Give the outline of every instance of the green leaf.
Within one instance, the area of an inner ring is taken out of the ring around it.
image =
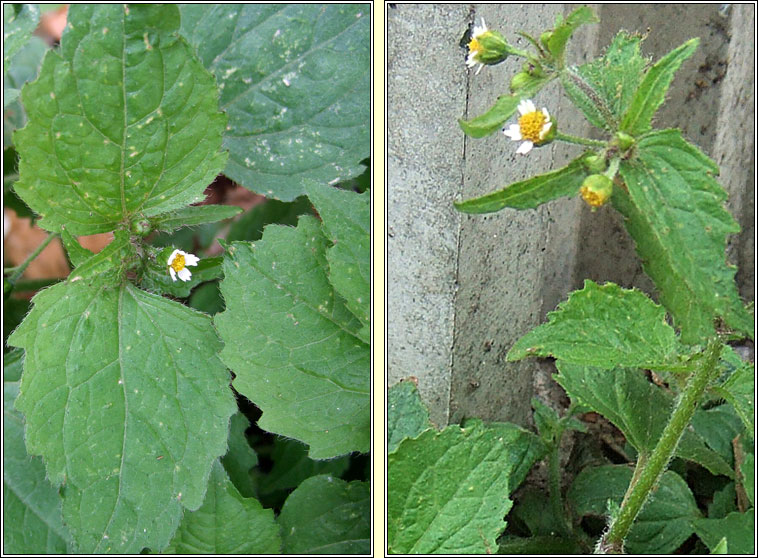
[[[684,60],[690,57],[696,49],[699,42],[699,38],[693,38],[673,50],[656,62],[648,71],[637,89],[621,122],[621,130],[635,136],[650,130],[652,118],[659,107],[663,102],[674,75]]]
[[[17,382],[21,377],[23,367],[24,353],[23,349],[12,349],[12,350],[5,352],[3,356],[3,382]]]
[[[570,67],[561,72],[560,77],[566,93],[592,124],[599,128],[614,131],[618,130],[619,123],[633,97],[643,76],[644,67],[650,61],[640,55],[640,37],[620,31],[615,37],[601,58],[578,67]]]
[[[610,370],[575,364],[559,360],[555,363],[560,373],[554,378],[566,391],[573,401],[584,404],[605,417],[621,430],[627,440],[638,452],[648,454],[653,450],[670,416],[673,405],[673,396],[649,382],[639,370],[620,368]],[[721,474],[733,477],[730,465],[714,451],[709,449],[695,432],[686,429],[675,452],[677,456],[699,463],[715,474]]]
[[[306,479],[316,475],[329,474],[335,476],[342,475],[347,469],[349,465],[349,455],[329,460],[313,460],[308,457],[308,447],[298,441],[281,437],[276,437],[272,453],[270,457],[274,464],[270,471],[264,475],[259,474],[259,490],[262,496],[296,488]]]
[[[61,239],[72,266],[77,267],[81,265],[95,255],[92,251],[83,247],[76,238],[72,235],[62,226],[61,233]]]
[[[246,5],[222,4],[212,5],[186,4],[181,6],[183,34],[196,49],[204,65],[215,75],[221,91],[220,106],[230,118],[223,144],[231,153],[224,174],[253,191],[284,201],[290,201],[303,194],[307,178],[323,183],[332,183],[360,174],[363,170],[359,162],[370,154],[370,11],[366,4]]]
[[[620,172],[628,188],[628,194],[621,188],[615,188],[612,199],[615,207],[625,216],[627,228],[633,238],[647,274],[652,278],[660,292],[660,300],[674,319],[675,325],[681,329],[681,341],[694,345],[714,334],[713,319],[721,316],[729,327],[753,336],[753,319],[743,307],[734,281],[735,267],[726,263],[725,251],[727,235],[739,232],[739,227],[724,206],[727,194],[713,177],[719,168],[699,150],[682,138],[679,130],[664,130],[651,133],[637,142],[637,155],[633,160],[622,161]]]
[[[736,502],[737,497],[736,494],[735,482],[731,481],[722,488],[714,492],[712,500],[708,505],[708,518],[722,518],[732,511],[737,511]]]
[[[225,452],[229,418],[237,409],[229,386],[229,374],[216,355],[221,346],[208,317],[179,304],[139,290],[127,283],[112,288],[99,281],[81,281],[60,283],[35,295],[33,309],[8,342],[27,350],[17,407],[26,416],[26,445],[30,454],[44,456],[48,477],[55,486],[65,483],[63,516],[81,552],[139,553],[145,546],[159,551],[168,543],[179,522],[183,507],[194,510],[201,505],[212,462]]]
[[[722,538],[715,547],[714,546],[710,554],[728,554],[728,546],[726,537],[722,537]]]
[[[551,536],[538,536],[526,538],[507,535],[500,539],[497,554],[508,555],[522,555],[533,556],[546,554],[553,555],[586,554],[586,548],[582,547],[577,540],[563,538]]]
[[[216,461],[213,465],[203,503],[196,511],[185,512],[179,527],[164,554],[272,554],[279,553],[281,548],[281,540],[273,511],[262,507],[256,499],[243,497],[237,490],[220,463]]]
[[[9,382],[6,377],[4,382],[3,411],[3,475],[4,479],[3,508],[3,554],[64,554],[69,551],[68,544],[70,537],[63,524],[61,510],[61,499],[57,490],[45,479],[45,468],[41,460],[27,455],[24,443],[24,423],[22,415],[13,407],[20,387],[17,382]]]
[[[26,122],[26,114],[19,98],[21,88],[23,84],[36,78],[42,63],[43,57],[49,48],[46,42],[38,37],[32,36],[27,44],[22,47],[13,57],[4,77],[4,86],[3,137],[6,148],[12,144],[12,132],[16,129],[23,127]],[[14,91],[15,98],[10,98],[9,92]]]
[[[591,152],[587,152],[564,167],[547,173],[514,183],[501,190],[465,201],[453,203],[457,209],[462,212],[475,214],[496,212],[506,207],[521,209],[535,208],[543,203],[557,198],[576,195],[579,190],[584,179],[589,173],[584,164],[584,160]]]
[[[179,12],[175,5],[96,5],[74,4],[69,11],[67,27],[59,50],[47,52],[37,81],[23,86],[22,97],[29,119],[25,128],[17,131],[14,138],[20,155],[20,178],[14,187],[21,198],[43,218],[39,226],[55,232],[64,224],[72,235],[83,235],[109,231],[136,215],[153,216],[202,200],[204,189],[223,168],[227,157],[220,150],[226,116],[218,111],[217,91],[212,77],[193,56],[190,47],[178,36]]]
[[[560,304],[556,311],[548,313],[548,322],[539,326],[519,339],[512,347],[507,356],[508,361],[520,360],[528,356],[552,356],[568,363],[600,367],[610,369],[616,367],[635,367],[653,369],[664,369],[673,366],[682,366],[677,359],[678,345],[675,332],[666,322],[666,313],[664,308],[656,304],[641,291],[624,289],[610,282],[601,286],[589,280],[585,280],[583,289],[571,293],[568,300]]]
[[[221,358],[237,374],[233,386],[262,409],[261,428],[310,444],[310,456],[315,459],[326,459],[354,451],[367,452],[370,446],[370,348],[358,335],[361,324],[347,308],[328,280],[326,254],[328,243],[316,218],[305,216],[300,218],[297,228],[274,225],[268,226],[261,241],[254,243],[233,243],[228,249],[224,262],[224,277],[220,290],[227,303],[227,309],[213,318],[225,345]]]
[[[727,541],[729,554],[735,555],[740,554],[753,555],[755,551],[754,543],[755,523],[755,513],[753,508],[743,513],[734,512],[722,519],[697,519],[692,521],[693,529],[698,536],[713,553],[724,537]]]
[[[81,280],[88,280],[102,274],[102,280],[108,280],[112,282],[121,280],[122,271],[127,263],[136,256],[135,247],[131,244],[129,231],[117,230],[114,234],[114,239],[98,253],[90,256],[86,261],[75,268],[70,275],[68,281],[73,282]]]
[[[410,380],[397,383],[388,389],[387,396],[387,453],[393,453],[403,439],[416,437],[422,432],[432,427],[429,417],[429,412],[422,402],[415,382]]]
[[[459,124],[466,135],[476,138],[481,138],[491,134],[499,130],[508,119],[516,112],[518,105],[522,99],[526,99],[534,97],[538,91],[542,89],[552,78],[548,77],[529,82],[524,88],[511,95],[500,95],[494,105],[485,113],[472,119],[467,121],[460,119]]]
[[[657,490],[653,492],[632,526],[628,536],[625,540],[625,551],[631,554],[671,554],[693,533],[691,522],[698,520],[701,516],[692,493],[683,479],[670,469],[664,473],[659,482]],[[632,478],[632,469],[624,465],[610,465],[583,469],[574,481],[567,494],[567,501],[578,517],[588,515],[602,517],[607,517],[608,500],[620,504]]]
[[[583,24],[596,23],[600,21],[592,9],[585,6],[583,6],[576,9],[561,22],[557,22],[548,42],[547,46],[554,59],[562,66],[566,44],[575,30]]]
[[[171,231],[183,227],[216,222],[236,216],[243,211],[242,208],[230,205],[201,205],[197,206],[191,206],[171,212],[150,220],[150,223],[155,230],[166,231]]]
[[[370,191],[360,194],[310,182],[306,187],[306,192],[316,208],[322,220],[324,232],[334,245],[327,250],[327,260],[330,268],[329,279],[335,289],[346,301],[348,309],[364,324],[359,333],[360,339],[370,344],[371,298],[371,238]]]
[[[249,421],[242,413],[238,412],[231,417],[229,440],[229,447],[226,454],[220,460],[231,481],[243,497],[249,498],[255,496],[254,484],[250,474],[252,469],[258,465],[258,458],[256,453],[250,445],[246,437],[245,432],[250,425]]]
[[[718,385],[712,386],[712,390],[731,404],[743,422],[751,439],[754,439],[755,425],[755,399],[754,364],[749,362],[743,362],[722,384]]]
[[[3,28],[3,50],[4,72],[8,72],[10,63],[12,57],[23,48],[32,37],[32,33],[38,25],[39,17],[40,13],[39,8],[36,4],[22,4],[21,9],[17,14],[12,3],[3,4],[4,15]]]
[[[274,223],[297,226],[298,216],[312,213],[312,207],[311,202],[305,195],[292,202],[283,202],[276,200],[266,200],[262,203],[255,206],[233,223],[226,238],[230,241],[238,241],[243,240],[254,241],[259,240],[262,236],[265,225]]]
[[[489,428],[479,421],[473,421],[466,429],[453,424],[440,432],[430,429],[413,439],[404,439],[395,452],[388,455],[388,549],[390,553],[446,554],[482,554],[497,550],[496,539],[507,525],[503,519],[513,505],[508,496],[512,489],[510,458],[516,448],[504,442],[498,430]]]
[[[558,517],[554,514],[549,495],[547,491],[533,487],[525,487],[525,489],[519,492],[519,497],[509,515],[512,520],[518,519],[524,523],[532,536],[552,536],[565,530],[562,517]]]
[[[695,411],[691,424],[693,430],[730,465],[734,465],[734,457],[732,445],[732,441],[743,432],[743,424],[731,405],[719,405],[705,409],[699,409]]]
[[[370,554],[371,512],[370,485],[366,482],[354,481],[349,483],[331,476],[321,475],[307,478],[288,498],[278,519],[282,532],[284,553],[305,555],[310,554],[342,555],[347,554]]]

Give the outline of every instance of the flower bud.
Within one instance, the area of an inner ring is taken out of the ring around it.
[[[552,31],[544,31],[540,36],[540,40],[545,47],[549,47],[548,43],[552,37],[553,33]]]
[[[593,173],[601,173],[606,170],[606,162],[605,158],[595,153],[592,153],[584,157],[583,161],[585,168],[589,171]]]
[[[147,220],[143,219],[137,219],[131,222],[131,232],[135,235],[144,237],[151,232],[151,228],[150,224]]]
[[[513,93],[521,89],[528,84],[534,79],[528,72],[523,71],[515,74],[512,78],[510,84],[510,91]]]
[[[587,177],[583,182],[580,191],[582,197],[591,207],[594,212],[596,208],[605,204],[611,195],[613,187],[613,181],[605,175],[599,174],[594,174]]]
[[[614,142],[622,151],[626,151],[635,143],[635,139],[630,135],[624,132],[620,131],[615,134]]]
[[[488,30],[473,38],[468,48],[472,51],[477,50],[474,56],[474,60],[479,63],[487,65],[492,65],[497,64],[505,60],[510,53],[509,47],[503,35],[496,31]]]

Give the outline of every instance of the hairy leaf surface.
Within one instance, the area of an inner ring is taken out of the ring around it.
[[[275,225],[268,226],[261,240],[255,243],[236,242],[227,247],[221,291],[227,303],[226,311],[215,316],[215,324],[225,344],[221,359],[235,372],[234,387],[263,410],[259,425],[266,430],[297,439],[310,445],[310,456],[315,459],[326,459],[354,451],[368,452],[370,444],[370,348],[358,335],[361,325],[329,282],[326,252],[329,242],[322,233],[319,221],[312,217],[300,217],[297,228]]]
[[[694,37],[673,50],[656,62],[648,71],[637,89],[621,122],[621,130],[633,136],[650,130],[653,116],[664,100],[675,73],[683,62],[693,54],[700,40]]]
[[[363,169],[359,162],[370,154],[370,6],[363,4],[301,4],[297,5],[231,4],[186,4],[181,6],[183,33],[195,47],[204,65],[215,75],[221,91],[221,107],[230,118],[223,142],[231,154],[224,174],[255,192],[284,201],[290,201],[303,194],[306,178],[330,184],[360,174]]]
[[[390,553],[414,553],[481,554],[497,550],[496,539],[507,525],[503,519],[513,504],[508,496],[514,487],[510,480],[514,469],[513,453],[529,444],[528,440],[507,438],[498,428],[489,428],[480,421],[472,420],[465,429],[453,424],[440,432],[430,429],[413,439],[405,439],[388,458],[388,486],[392,487],[388,495],[388,546]]]
[[[37,26],[39,19],[40,12],[39,7],[35,4],[22,4],[17,14],[13,4],[8,3],[3,5],[3,50],[4,72],[8,71],[11,58],[24,47],[32,37],[32,33]]]
[[[319,475],[306,479],[287,499],[278,520],[282,531],[284,553],[305,555],[312,554],[342,555],[347,554],[370,554],[371,512],[370,485],[366,482],[357,481],[347,482],[329,475]]]
[[[256,499],[243,497],[229,479],[222,465],[217,460],[213,465],[203,503],[199,509],[185,512],[178,529],[168,548],[163,552],[169,554],[209,554],[214,555],[237,554],[275,554],[280,552],[281,542],[278,525],[274,519],[273,510],[263,508]]]
[[[70,536],[62,521],[61,499],[57,491],[45,478],[45,468],[41,460],[28,456],[24,443],[24,425],[23,416],[14,407],[19,387],[18,382],[4,381],[3,412],[3,517],[4,521],[3,538],[3,552],[10,554],[64,554],[68,552],[68,543]]]
[[[55,232],[64,224],[73,235],[111,231],[134,215],[152,216],[202,200],[204,189],[223,168],[227,155],[219,151],[226,117],[218,111],[217,91],[212,77],[194,57],[189,46],[178,36],[179,12],[175,5],[92,5],[78,4],[71,6],[60,49],[46,53],[38,80],[23,87],[22,96],[29,123],[14,135],[20,158],[20,178],[15,187],[20,197],[42,217],[40,226]]]
[[[510,350],[507,356],[508,361],[519,360],[529,356],[552,356],[563,361],[576,364],[610,368],[621,366],[658,369],[681,365],[677,359],[678,344],[675,332],[666,322],[666,313],[664,308],[656,304],[641,291],[624,289],[610,282],[601,286],[589,280],[585,280],[584,289],[572,292],[567,301],[558,305],[558,310],[548,313],[548,322],[539,326],[519,339]]]
[[[48,477],[55,486],[65,482],[63,514],[81,553],[115,552],[138,553],[145,547],[158,550],[166,546],[180,520],[182,506],[195,510],[202,502],[208,475],[214,459],[225,452],[230,417],[236,409],[227,371],[216,355],[221,346],[208,317],[184,306],[137,289],[127,283],[112,288],[94,279],[62,283],[42,291],[33,299],[34,308],[8,341],[27,350],[17,407],[26,417],[26,445],[30,454],[44,456]]]
[[[333,244],[327,251],[327,259],[330,268],[329,279],[337,292],[346,300],[348,309],[364,324],[359,333],[363,341],[370,344],[371,298],[371,238],[370,191],[361,194],[313,183],[306,185],[306,191],[322,219],[324,231]]]
[[[612,200],[616,208],[625,216],[627,228],[634,240],[646,272],[654,281],[660,292],[660,300],[674,318],[675,325],[680,328],[682,341],[691,344],[698,343],[714,333],[713,318],[720,317],[732,328],[753,337],[753,319],[743,307],[734,280],[736,268],[726,263],[725,251],[727,236],[739,231],[739,227],[724,206],[727,195],[715,179],[719,168],[698,149],[684,140],[678,130],[672,129],[653,132],[638,141],[636,158],[621,163],[620,172],[628,189],[628,196],[623,187],[615,188]]]

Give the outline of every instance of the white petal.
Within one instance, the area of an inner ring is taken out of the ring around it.
[[[472,37],[475,38],[481,35],[487,31],[487,27],[485,23],[483,18],[481,18],[481,26],[476,26],[478,25],[474,24],[474,28],[473,30]]]
[[[535,112],[536,109],[533,102],[528,99],[524,99],[519,102],[518,109],[521,115],[527,114],[528,113]]]
[[[199,261],[198,257],[192,254],[187,253],[185,256],[185,266],[196,266]]]
[[[519,154],[525,154],[529,152],[533,147],[533,142],[527,140],[522,143],[517,150],[518,155]]]
[[[551,128],[553,123],[549,121],[543,125],[543,126],[542,130],[541,130],[539,135],[540,139],[544,139],[546,135],[547,135]]]
[[[548,120],[550,120],[550,116],[546,108],[544,107],[543,107],[542,111],[545,116]]]
[[[179,278],[183,281],[189,281],[191,277],[191,273],[186,267],[182,269],[178,272],[178,274]]]
[[[176,277],[176,273],[173,268],[169,267],[169,272],[171,277],[174,282],[176,282],[177,278]]]
[[[479,67],[476,72],[475,75],[478,75],[484,66],[484,64],[480,64]]]
[[[513,124],[507,129],[503,130],[503,133],[513,141],[521,141],[522,137],[519,125]]]
[[[170,266],[173,262],[177,254],[183,253],[180,250],[176,249],[171,253],[171,254],[168,259],[167,265],[169,265]]]
[[[468,67],[472,67],[476,65],[477,63],[474,59],[474,55],[475,57],[476,53],[475,51],[471,51],[468,55],[466,60],[466,64]]]

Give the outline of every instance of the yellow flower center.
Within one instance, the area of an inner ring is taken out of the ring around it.
[[[535,111],[524,114],[520,117],[518,122],[519,122],[520,131],[523,139],[531,141],[536,144],[540,143],[541,138],[540,136],[544,125],[547,119],[542,111]]]
[[[174,259],[170,266],[177,273],[182,270],[185,266],[185,257],[181,254],[177,254]]]
[[[476,38],[472,38],[468,45],[469,52],[478,52],[482,50],[482,48],[480,44]]]
[[[587,186],[581,186],[580,191],[582,197],[588,204],[594,208],[602,206],[607,201],[608,197],[597,192],[591,191]]]

